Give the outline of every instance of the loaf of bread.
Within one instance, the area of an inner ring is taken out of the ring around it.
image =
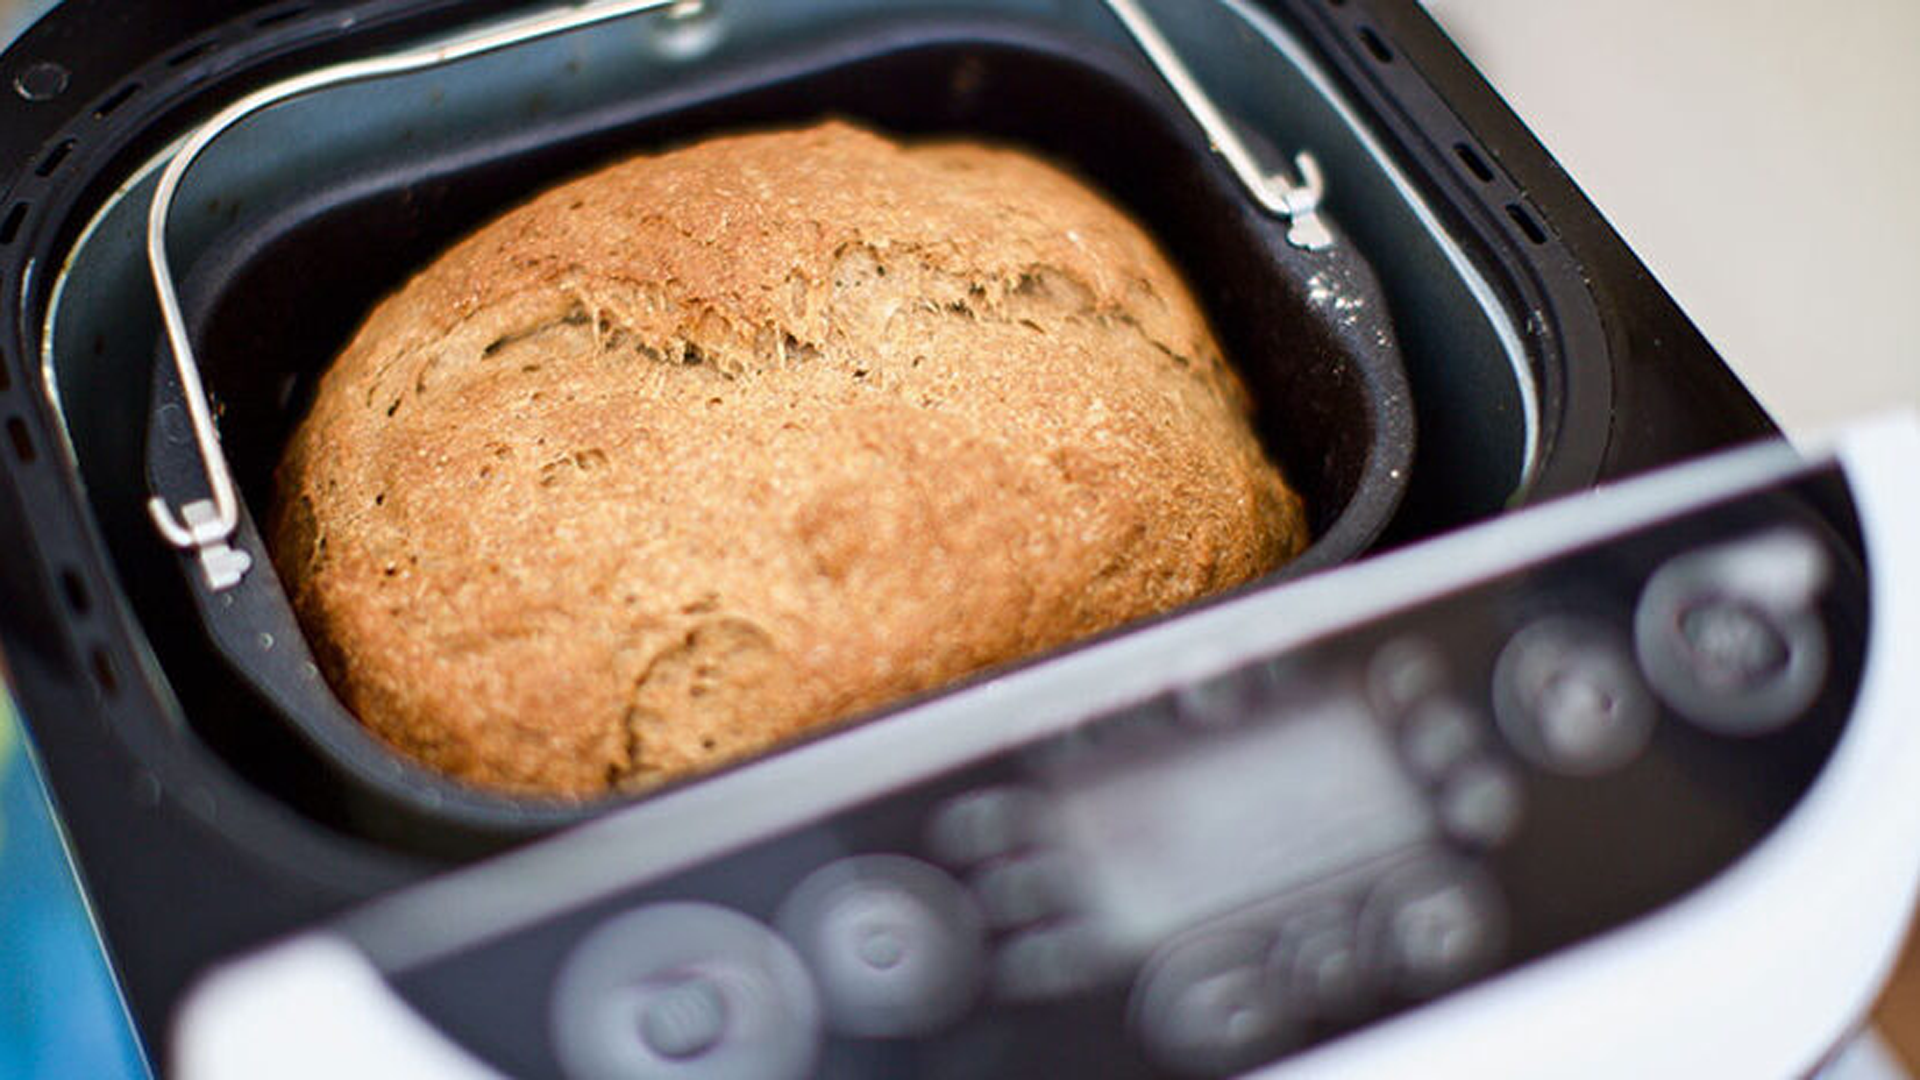
[[[403,753],[459,779],[505,792],[577,798],[648,787],[753,753],[810,728],[1180,604],[1269,572],[1306,543],[1302,509],[1252,434],[1248,399],[1182,281],[1143,230],[1081,182],[1023,152],[960,141],[905,145],[842,123],[722,138],[622,162],[549,190],[465,238],[378,306],[324,376],[279,468],[272,555],[331,683],[364,725]]]

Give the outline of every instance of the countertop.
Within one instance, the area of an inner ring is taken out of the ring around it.
[[[1920,401],[1920,204],[1911,181],[1920,168],[1920,8],[1911,0],[1837,0],[1819,5],[1766,0],[1426,0],[1431,13],[1584,190],[1770,412],[1795,435],[1869,412]]]

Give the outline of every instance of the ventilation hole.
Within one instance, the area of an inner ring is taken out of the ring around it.
[[[96,647],[91,654],[91,661],[94,674],[101,690],[108,696],[114,695],[118,689],[118,679],[115,667],[111,658],[104,648]]]
[[[1457,156],[1469,172],[1482,183],[1490,183],[1496,178],[1494,173],[1477,151],[1465,143],[1459,143],[1454,148]]]
[[[1394,54],[1383,39],[1371,27],[1361,27],[1358,32],[1363,43],[1371,54],[1381,63],[1391,63],[1394,59]]]
[[[1537,245],[1546,243],[1548,238],[1542,227],[1526,209],[1517,203],[1510,203],[1505,206],[1506,212],[1529,241]]]
[[[103,119],[123,105],[142,89],[142,85],[137,82],[125,85],[101,103],[94,111],[95,118]]]
[[[16,238],[23,223],[28,209],[28,203],[20,202],[14,205],[0,224],[0,244],[9,244]]]
[[[8,419],[6,426],[15,453],[23,463],[31,463],[36,460],[37,454],[25,423],[18,417]]]
[[[216,48],[218,44],[217,40],[206,40],[190,46],[167,58],[166,65],[170,67],[178,67],[206,54]]]
[[[43,159],[35,170],[36,175],[44,178],[50,176],[67,157],[75,146],[75,140],[70,138],[56,145]]]
[[[75,570],[68,568],[61,572],[60,579],[65,598],[69,609],[76,615],[85,615],[91,609],[91,598],[82,579]]]
[[[310,5],[304,4],[297,4],[287,8],[260,16],[254,23],[255,28],[264,28],[280,24],[304,14],[310,9]]]
[[[11,386],[11,376],[8,367],[6,358],[4,354],[0,352],[0,394],[9,390]]]

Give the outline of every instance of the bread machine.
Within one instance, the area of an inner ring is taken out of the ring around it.
[[[66,0],[0,55],[0,538],[0,654],[83,893],[93,933],[149,1059],[198,1076],[362,1070],[384,1075],[750,1076],[1041,1075],[1806,1072],[1861,1014],[1897,943],[1920,868],[1920,815],[1899,798],[1920,757],[1898,720],[1920,693],[1888,645],[1920,632],[1913,567],[1912,426],[1889,420],[1794,452],[1659,287],[1416,5],[1388,0],[718,0],[576,6],[410,0],[142,5]],[[289,696],[286,626],[268,629],[271,572],[250,556],[245,518],[307,374],[369,303],[436,247],[531,189],[622,149],[827,110],[905,132],[965,130],[1024,140],[1067,158],[1133,208],[1172,250],[1233,347],[1297,324],[1322,326],[1318,389],[1290,407],[1283,375],[1253,376],[1276,450],[1294,471],[1324,465],[1323,564],[976,680],[629,806],[480,808],[325,739],[324,708]],[[224,516],[204,430],[217,418],[237,486],[228,528],[163,540],[148,504]],[[185,147],[156,254],[148,214]],[[153,267],[179,280],[171,344]],[[1311,260],[1330,246],[1353,276],[1320,277]]]

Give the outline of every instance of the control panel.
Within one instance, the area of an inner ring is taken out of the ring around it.
[[[937,731],[972,722],[993,736],[851,802],[613,885],[477,941],[389,965],[388,980],[433,1025],[505,1073],[577,1077],[1026,1076],[1219,1076],[1252,1071],[1633,921],[1699,887],[1756,844],[1808,788],[1843,730],[1861,670],[1868,590],[1843,477],[1819,470],[1436,590],[1378,616],[1278,648],[1253,647],[1261,629],[1302,617],[1304,586],[1245,596],[1142,632],[1171,634],[1192,623],[1217,647],[1230,623],[1247,631],[1220,652],[1161,648],[1157,679],[1113,666],[1111,680],[1151,688],[1073,716],[1052,673],[1074,667],[1076,653],[951,694]],[[793,801],[900,767],[884,753],[840,751],[869,729],[915,723],[911,710],[790,751],[813,762],[785,773]],[[622,833],[639,848],[643,804]],[[1423,573],[1414,553],[1398,558],[1402,576]]]

